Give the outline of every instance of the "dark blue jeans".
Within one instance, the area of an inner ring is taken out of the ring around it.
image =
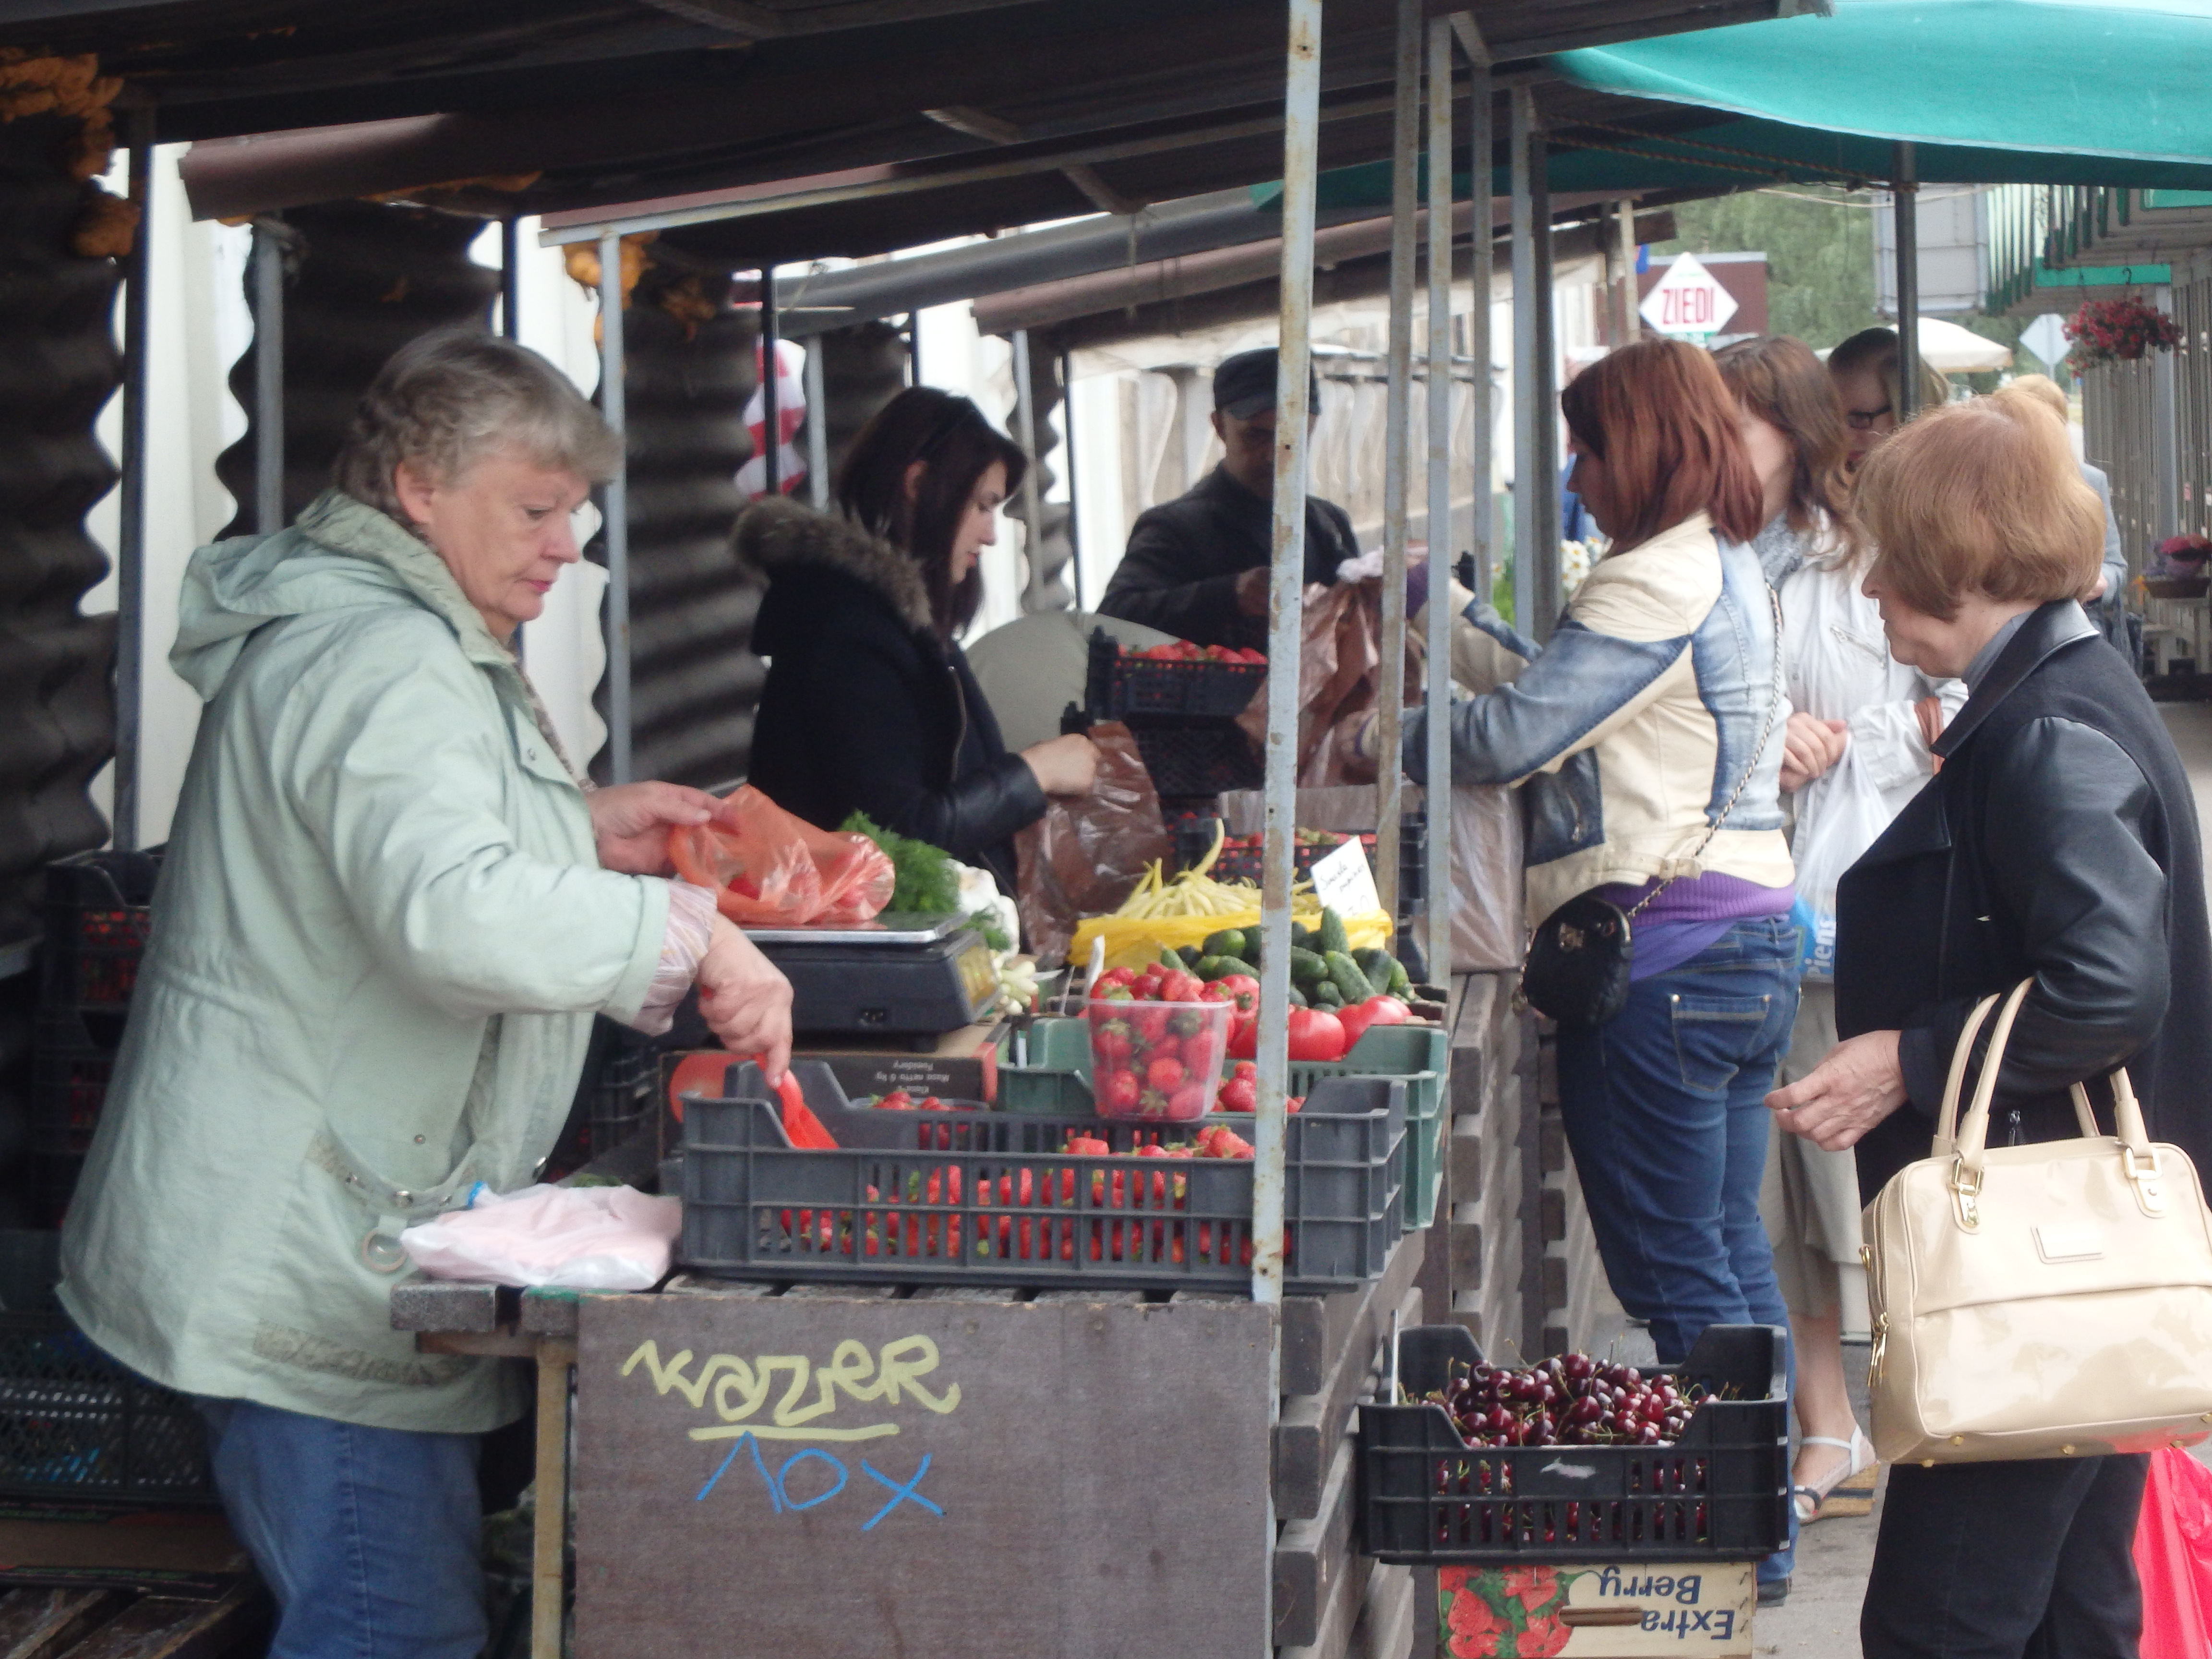
[[[1632,984],[1624,1012],[1605,1026],[1559,1032],[1557,1066],[1563,1121],[1607,1279],[1626,1310],[1649,1323],[1660,1361],[1679,1364],[1708,1324],[1789,1322],[1758,1207],[1771,1115],[1764,1104],[1787,1046],[1798,1000],[1799,933],[1786,915],[1744,921],[1688,962]],[[1788,1575],[1787,1551],[1761,1565],[1762,1578]]]
[[[478,1437],[364,1427],[240,1401],[203,1400],[214,1475],[229,1522],[276,1600],[280,1618],[270,1659],[477,1659],[488,1638],[480,1556],[480,1502],[477,1481]]]

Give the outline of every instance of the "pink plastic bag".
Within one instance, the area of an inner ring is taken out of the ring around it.
[[[2169,1448],[2153,1453],[2133,1553],[2141,1584],[2143,1619],[2140,1650],[2146,1659],[2212,1659],[2212,1474],[2184,1450]]]
[[[647,1195],[628,1187],[564,1188],[538,1184],[506,1195],[481,1192],[467,1209],[448,1212],[402,1231],[399,1243],[415,1265],[433,1278],[470,1279],[514,1285],[613,1291],[647,1291],[667,1275],[682,1215],[678,1199]]]
[[[889,857],[868,836],[821,830],[783,810],[759,790],[746,784],[723,799],[714,818],[705,825],[672,829],[669,839],[670,856],[684,880],[714,890],[721,914],[741,926],[796,925],[814,921],[852,923],[872,920],[890,900],[896,876]]]

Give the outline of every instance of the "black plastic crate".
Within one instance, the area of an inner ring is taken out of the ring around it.
[[[1358,1509],[1364,1553],[1393,1563],[1741,1561],[1778,1550],[1788,1540],[1789,1473],[1784,1330],[1767,1326],[1713,1326],[1699,1337],[1686,1363],[1670,1371],[1678,1384],[1699,1382],[1720,1395],[1698,1406],[1680,1440],[1668,1446],[1470,1447],[1441,1406],[1362,1403],[1358,1437]],[[1418,1327],[1400,1334],[1400,1383],[1416,1398],[1443,1387],[1450,1376],[1481,1362],[1480,1350],[1463,1326]]]
[[[216,1501],[209,1471],[204,1421],[186,1397],[141,1379],[107,1358],[59,1313],[0,1314],[0,1495],[201,1504]]]
[[[74,1013],[41,1012],[35,1024],[32,1055],[31,1144],[33,1152],[82,1157],[89,1148],[100,1116],[116,1058],[117,1048],[88,1036],[86,1019]]]
[[[1230,791],[1260,788],[1264,781],[1264,761],[1253,744],[1234,723],[1224,721],[1207,724],[1154,725],[1132,724],[1130,729],[1156,792],[1163,797],[1206,797]]]
[[[986,1112],[896,1112],[850,1105],[825,1065],[805,1061],[793,1066],[809,1104],[839,1144],[837,1150],[794,1150],[757,1067],[732,1066],[727,1099],[685,1098],[681,1182],[685,1211],[677,1259],[687,1268],[736,1278],[852,1282],[956,1282],[1048,1288],[1079,1284],[1121,1288],[1245,1288],[1250,1281],[1254,1166],[1249,1160],[1138,1158],[1138,1147],[1188,1140],[1203,1126]],[[1289,1124],[1285,1160],[1286,1283],[1312,1294],[1354,1287],[1380,1274],[1402,1232],[1399,1144],[1406,1130],[1404,1084],[1389,1079],[1334,1079],[1316,1088]],[[1080,1156],[1060,1151],[1073,1130],[1108,1141],[1115,1156]],[[1248,1132],[1249,1115],[1205,1119]]]
[[[131,853],[97,852],[81,854],[47,866],[45,905],[45,939],[41,958],[41,1004],[48,1009],[121,1011],[128,1006],[151,924],[151,903],[162,857],[160,850]]]
[[[1090,640],[1085,710],[1093,722],[1150,716],[1231,720],[1247,708],[1266,677],[1267,665],[1209,661],[1161,661],[1129,655],[1102,629],[1095,629]]]

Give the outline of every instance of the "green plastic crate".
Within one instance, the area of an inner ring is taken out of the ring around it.
[[[1311,1092],[1316,1081],[1328,1077],[1381,1076],[1406,1082],[1407,1116],[1404,1224],[1408,1230],[1428,1227],[1434,1220],[1441,1182],[1443,1085],[1449,1039],[1441,1026],[1408,1025],[1370,1028],[1345,1060],[1291,1063],[1291,1091],[1300,1097]],[[1029,1064],[1017,1067],[1006,1058],[1012,1048],[1002,1048],[999,1068],[1000,1110],[1057,1116],[1089,1114],[1094,1108],[1090,1080],[1091,1058],[1088,1022],[1081,1018],[1047,1018],[1034,1021],[1028,1040]]]

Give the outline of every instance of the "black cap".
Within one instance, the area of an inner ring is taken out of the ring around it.
[[[1243,420],[1276,406],[1279,366],[1277,348],[1260,348],[1236,354],[1224,360],[1216,369],[1213,380],[1214,405],[1217,410]],[[1318,383],[1310,363],[1310,410],[1318,403]]]

